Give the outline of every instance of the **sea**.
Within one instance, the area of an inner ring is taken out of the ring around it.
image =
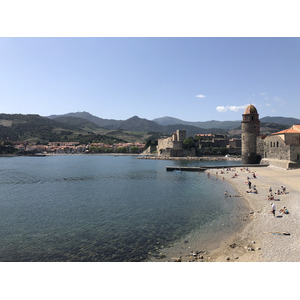
[[[192,166],[226,164],[231,164],[235,162],[211,162],[139,159],[135,156],[93,155],[55,155],[42,157],[0,157],[0,262],[64,262],[68,261],[101,262],[137,262],[150,261],[158,257],[162,250],[173,248],[182,241],[187,242],[196,239],[203,249],[217,246],[224,236],[232,234],[242,226],[241,215],[248,209],[240,197],[224,198],[224,192],[234,195],[236,191],[227,182],[203,172],[166,171],[166,166]]]

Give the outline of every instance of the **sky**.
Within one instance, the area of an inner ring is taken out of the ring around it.
[[[107,119],[125,120],[136,115],[150,120],[161,117],[169,116],[188,121],[229,120],[239,120],[246,106],[250,103],[255,105],[261,117],[268,116],[279,116],[300,118],[300,38],[276,37],[227,37],[221,38],[213,37],[85,37],[1,37],[0,41],[0,85],[1,113],[38,114],[44,116],[81,111],[86,111],[96,116]]]

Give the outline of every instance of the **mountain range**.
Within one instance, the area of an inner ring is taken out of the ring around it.
[[[80,112],[76,113],[71,113],[63,115],[54,115],[47,117],[61,122],[72,123],[72,118],[81,118],[89,121],[97,125],[102,128],[117,130],[137,131],[148,132],[159,132],[165,134],[170,134],[178,129],[185,129],[187,132],[187,136],[193,136],[198,133],[226,133],[231,135],[231,131],[236,132],[241,128],[241,120],[231,121],[218,121],[214,120],[202,122],[196,122],[186,121],[168,116],[151,120],[144,119],[137,116],[132,117],[126,120],[122,120],[104,119],[94,116],[87,112]],[[281,117],[271,117],[267,116],[260,119],[261,123],[261,130],[262,134],[268,134],[285,129],[295,124],[300,124],[300,119]],[[240,134],[238,132],[232,135]]]
[[[163,136],[169,136],[178,129],[182,129],[186,130],[188,136],[193,136],[198,133],[214,133],[227,134],[231,137],[235,137],[240,138],[241,132],[241,121],[217,121],[195,122],[185,121],[170,117],[165,117],[149,120],[135,116],[125,120],[103,119],[86,112],[77,112],[60,115],[53,115],[46,117],[35,115],[7,114],[0,114],[0,139],[5,140],[28,140],[34,142],[39,141],[45,143],[52,141],[80,141],[84,142],[97,141],[124,141],[133,142],[135,141],[144,142],[150,139],[156,139]],[[295,124],[300,124],[300,120],[295,118],[275,117],[265,117],[261,119],[261,134],[268,134],[283,130]]]

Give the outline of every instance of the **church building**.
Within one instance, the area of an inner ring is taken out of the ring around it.
[[[260,125],[259,116],[256,108],[251,103],[246,109],[243,115],[242,126],[242,160],[243,164],[250,164],[261,163],[288,169],[291,168],[300,168],[300,125],[294,125],[290,128],[267,136],[260,136]]]

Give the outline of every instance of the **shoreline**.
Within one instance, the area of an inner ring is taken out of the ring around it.
[[[219,220],[210,221],[216,225],[211,224],[215,229],[212,234],[208,228],[199,230],[195,229],[186,236],[177,241],[171,246],[161,249],[159,254],[149,258],[148,262],[174,262],[178,261],[183,262],[214,262],[223,250],[224,246],[229,243],[233,243],[233,240],[236,236],[236,234],[242,232],[252,219],[252,211],[247,200],[241,194],[237,187],[226,180],[225,180],[228,185],[228,189],[230,197],[223,199],[229,202],[231,198],[236,201],[240,201],[240,203],[236,203],[235,220],[230,224],[228,229],[227,225],[224,227],[220,226]],[[222,180],[222,177],[213,173],[214,171],[219,173],[221,169],[210,169],[204,172],[213,180]]]
[[[227,181],[234,186],[249,203],[249,208],[252,209],[252,220],[242,231],[235,234],[230,241],[226,242],[213,252],[213,261],[221,262],[225,261],[260,262],[295,262],[300,261],[300,235],[299,226],[300,214],[299,212],[300,206],[299,200],[300,192],[299,182],[300,178],[300,169],[289,170],[273,167],[260,168],[250,168],[250,171],[255,173],[258,178],[254,179],[248,173],[237,171],[238,176],[234,179],[232,175],[236,172],[230,172],[224,176]],[[249,189],[246,182],[249,175],[252,185],[256,185],[259,194],[245,193]],[[282,191],[281,186],[287,187],[287,193],[278,195],[274,194],[278,189]],[[279,210],[284,206],[288,208],[290,214],[280,214]],[[268,200],[269,190],[272,186],[272,192],[275,197],[275,200]],[[271,212],[271,202],[276,205],[275,219]]]
[[[300,188],[299,184],[300,178],[300,169],[288,170],[274,167],[256,168],[250,168],[248,173],[245,168],[239,168],[237,165],[236,170],[225,171],[225,174],[220,174],[220,169],[212,169],[205,171],[212,176],[227,182],[235,189],[248,209],[247,215],[241,216],[244,223],[233,234],[222,237],[218,245],[212,250],[203,249],[199,242],[195,241],[193,245],[187,244],[183,247],[176,243],[171,247],[173,251],[173,258],[167,257],[155,261],[179,261],[186,262],[190,261],[199,262],[300,262]],[[247,182],[247,177],[250,177],[251,184],[256,186],[259,194],[247,193],[249,189]],[[286,186],[286,194],[274,195],[278,189],[282,190],[281,186]],[[269,201],[268,198],[270,186],[276,201]],[[278,211],[284,206],[288,208],[290,214],[282,214]],[[276,207],[275,218],[271,212],[271,203],[275,203]],[[252,178],[253,171],[257,178]],[[195,250],[194,255],[191,255],[191,250]],[[231,197],[226,198],[229,202]],[[236,174],[239,176],[232,176]]]

